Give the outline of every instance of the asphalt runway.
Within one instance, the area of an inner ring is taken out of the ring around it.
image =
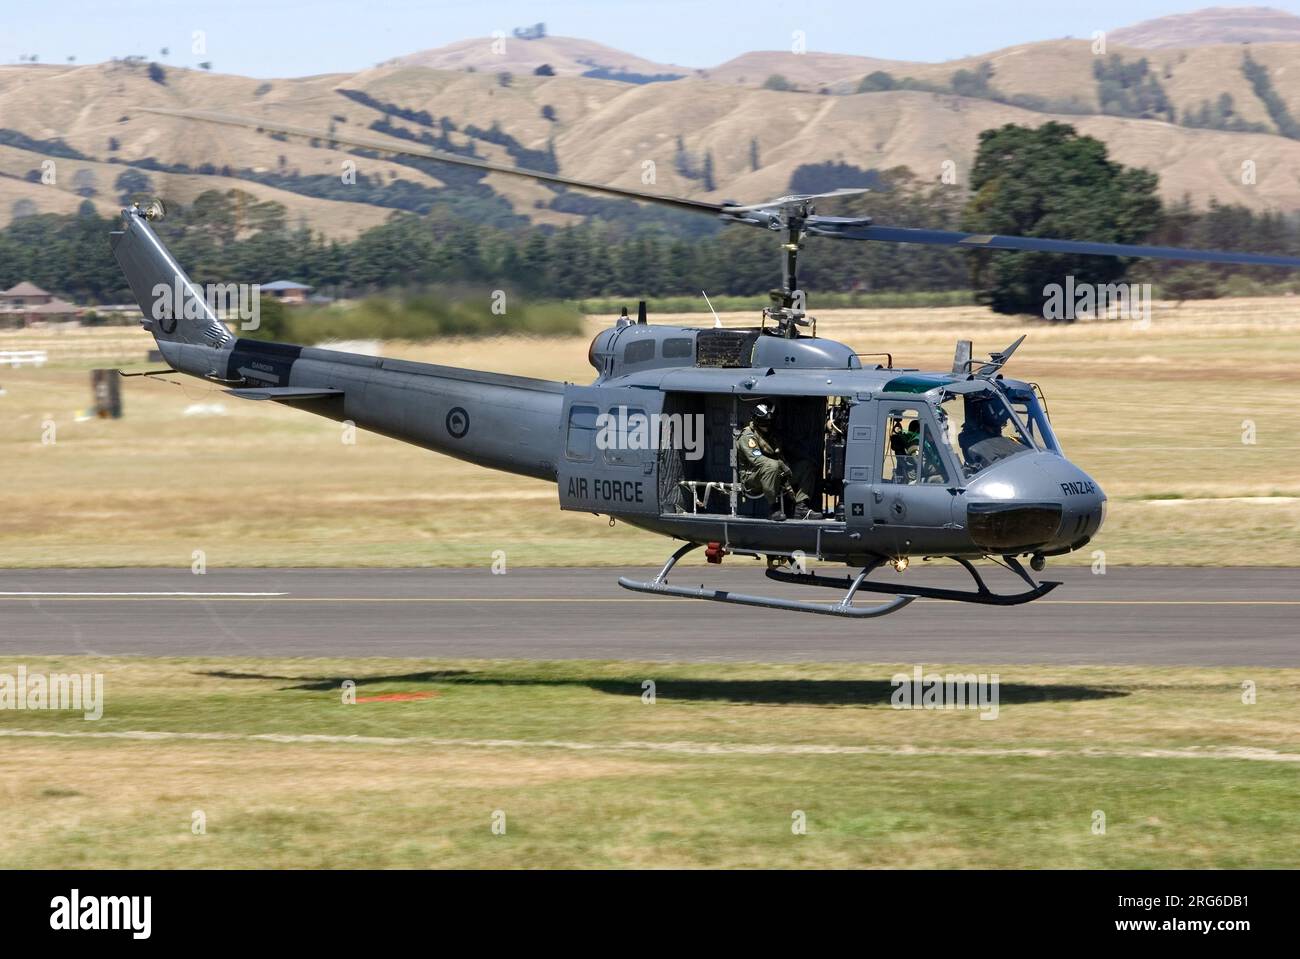
[[[652,569],[514,569],[496,576],[486,567],[473,569],[210,570],[199,577],[186,569],[0,570],[0,653],[283,656],[366,656],[672,660],[845,661],[948,663],[1117,663],[1300,666],[1300,569],[1116,568],[1095,576],[1088,568],[1048,570],[1042,576],[1064,584],[1032,605],[1004,608],[921,600],[885,618],[858,621],[632,593],[616,586],[619,574],[651,578]],[[828,601],[839,599],[833,590],[791,588],[765,579],[760,562],[732,557],[720,567],[680,567],[671,582]],[[903,575],[882,571],[891,582],[964,587],[968,581],[959,569],[914,568]],[[989,586],[1013,588],[1010,574],[995,570]]]

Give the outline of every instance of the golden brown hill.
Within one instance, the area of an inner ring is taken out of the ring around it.
[[[1111,32],[1111,39],[1117,43],[1150,49],[1199,46],[1213,44],[1300,42],[1300,17],[1271,7],[1212,7],[1189,13],[1156,18]]]
[[[516,74],[530,74],[543,65],[550,66],[557,76],[578,76],[597,69],[642,76],[685,75],[695,72],[689,68],[655,62],[589,40],[567,37],[545,37],[528,41],[508,35],[473,38],[396,58],[391,65],[415,66],[454,71],[473,70],[486,73],[509,72]]]
[[[61,140],[90,159],[54,159],[60,175],[53,186],[25,180],[51,152],[47,146],[8,139],[0,151],[0,222],[8,222],[17,204],[47,212],[75,209],[89,174],[97,208],[111,211],[117,204],[116,178],[127,165],[149,159],[190,167],[187,174],[148,173],[156,191],[185,201],[204,189],[240,188],[287,206],[291,224],[302,220],[330,236],[350,236],[389,217],[401,179],[418,188],[437,188],[439,179],[389,160],[361,158],[318,144],[143,114],[139,106],[192,107],[273,118],[306,126],[365,132],[384,112],[344,96],[346,90],[451,122],[453,143],[468,144],[465,128],[498,126],[527,150],[553,150],[563,174],[594,181],[710,199],[755,200],[783,194],[799,165],[838,160],[864,169],[905,165],[933,180],[951,160],[963,187],[981,130],[1007,123],[1034,125],[1057,118],[1107,142],[1115,159],[1158,172],[1164,197],[1237,202],[1259,209],[1300,210],[1300,142],[1272,134],[1246,134],[1187,128],[1156,120],[1040,112],[985,99],[907,90],[833,96],[759,89],[739,61],[701,77],[641,85],[569,76],[514,75],[507,86],[496,74],[391,65],[365,71],[269,81],[168,67],[163,84],[151,80],[144,66],[115,63],[76,67],[33,65],[0,67],[0,126],[35,141]],[[1051,99],[1074,95],[1095,107],[1094,55],[1085,41],[1058,41],[1016,47],[946,65],[902,64],[808,54],[770,65],[800,84],[836,83],[855,90],[861,70],[875,69],[940,84],[957,69],[992,62],[994,88],[1003,93],[1032,93]],[[1239,46],[1163,51],[1110,50],[1128,58],[1146,55],[1179,111],[1228,92],[1243,120],[1275,127],[1241,74]],[[554,194],[533,184],[491,175],[486,182],[533,222],[567,224],[577,217],[543,208]],[[1253,58],[1268,67],[1278,92],[1300,118],[1300,71],[1292,70],[1300,45],[1252,45]],[[716,191],[677,173],[678,142],[692,162],[712,161]],[[348,159],[377,187],[371,194],[334,188]],[[328,181],[327,197],[304,196],[291,175]],[[475,139],[478,155],[511,163],[507,148]],[[441,131],[397,118],[393,123],[415,135]],[[268,180],[260,184],[232,179],[243,169]],[[1254,163],[1256,183],[1242,183],[1243,163]],[[644,182],[653,162],[653,184]]]

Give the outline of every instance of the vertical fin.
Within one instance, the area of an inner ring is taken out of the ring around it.
[[[144,317],[143,324],[160,344],[179,343],[218,349],[231,345],[234,337],[212,311],[200,287],[193,283],[152,229],[144,211],[134,207],[123,211],[123,229],[110,234],[112,249]]]

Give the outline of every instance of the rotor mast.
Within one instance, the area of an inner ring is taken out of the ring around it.
[[[803,217],[790,215],[784,218],[784,239],[782,245],[782,286],[774,297],[774,307],[768,311],[778,321],[783,336],[790,338],[797,336],[797,327],[806,324],[803,295],[798,285],[798,255],[803,235]]]
[[[832,218],[816,216],[814,208],[815,201],[826,198],[837,198],[862,194],[868,190],[848,188],[820,194],[796,194],[759,204],[744,206],[725,203],[719,215],[723,219],[767,228],[782,235],[781,287],[771,292],[772,306],[764,310],[764,317],[773,319],[777,323],[779,334],[790,339],[799,337],[799,328],[811,325],[805,307],[806,301],[798,278],[798,255],[811,223],[815,228],[810,232],[822,234],[822,223],[832,224],[831,230],[846,226],[865,227],[871,224],[870,218]]]

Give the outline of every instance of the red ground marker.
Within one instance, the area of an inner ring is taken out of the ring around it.
[[[411,692],[409,693],[393,693],[379,694],[372,696],[359,696],[355,698],[355,703],[376,702],[393,702],[419,700],[433,698],[440,694],[436,692]]]

